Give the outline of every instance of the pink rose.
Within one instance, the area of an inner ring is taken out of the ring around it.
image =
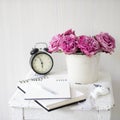
[[[96,40],[98,40],[101,46],[102,51],[108,53],[112,53],[110,52],[114,51],[115,45],[115,39],[107,33],[101,33],[95,36]]]
[[[66,54],[72,54],[76,53],[77,49],[76,38],[76,36],[72,34],[70,35],[63,36],[65,35],[63,35],[60,42],[60,46],[59,46],[61,51],[62,51]]]
[[[68,30],[64,33],[62,34],[67,35],[71,35],[71,34],[75,35],[75,31],[74,31],[71,29]]]
[[[68,54],[74,53],[76,50],[74,43],[76,38],[75,33],[76,32],[71,30],[73,29],[70,29],[65,32],[61,34],[59,34],[53,37],[50,43],[49,48],[48,47],[49,52],[58,52],[60,50]]]
[[[96,53],[100,51],[100,47],[99,43],[94,37],[90,37],[86,36],[82,35],[84,36],[80,36],[78,42],[78,47],[80,50],[82,52],[88,56],[91,56],[96,54]]]
[[[58,52],[59,50],[59,44],[61,36],[59,33],[58,35],[54,36],[53,37],[51,41],[50,40],[50,44],[48,48],[49,52]]]

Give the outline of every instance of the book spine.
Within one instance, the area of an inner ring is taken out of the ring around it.
[[[73,103],[71,103],[61,106],[55,108],[49,109],[47,109],[47,111],[51,111],[61,108],[66,107],[70,105],[78,104],[78,103],[86,101],[86,99],[84,99]]]

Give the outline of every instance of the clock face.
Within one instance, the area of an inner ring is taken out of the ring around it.
[[[48,54],[44,52],[41,52],[37,54],[32,58],[31,65],[31,66],[34,71],[39,74],[46,74],[51,71],[51,70],[53,66],[53,61],[52,57]]]

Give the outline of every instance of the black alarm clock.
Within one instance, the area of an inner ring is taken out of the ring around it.
[[[53,59],[48,51],[48,48],[46,43],[42,42],[38,43],[36,43],[35,46],[30,53],[31,54],[30,63],[32,70],[38,74],[43,75],[47,74],[48,73],[52,70],[54,62],[53,63]],[[43,46],[44,45],[46,46],[43,48],[39,48],[35,47],[39,44]]]

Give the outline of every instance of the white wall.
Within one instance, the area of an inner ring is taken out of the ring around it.
[[[72,27],[76,32],[76,34],[81,34],[92,35],[98,33],[102,31],[104,32],[108,32],[115,37],[116,41],[116,48],[115,53],[110,56],[105,54],[101,56],[101,69],[103,69],[110,72],[112,76],[114,93],[115,99],[115,103],[116,105],[112,111],[112,120],[120,120],[120,94],[119,90],[120,80],[120,39],[120,0],[0,0],[0,73],[1,77],[0,82],[0,120],[10,120],[9,112],[8,101],[14,92],[16,88],[17,81],[23,79],[29,70],[30,69],[29,64],[29,56],[30,58],[29,52],[33,46],[37,42],[44,41],[49,42],[51,38],[54,34],[60,33]],[[57,69],[61,69],[65,68],[65,58],[61,55],[62,56],[57,55],[54,55],[55,59],[55,66],[54,70]],[[62,57],[62,61],[60,61],[61,57]]]

